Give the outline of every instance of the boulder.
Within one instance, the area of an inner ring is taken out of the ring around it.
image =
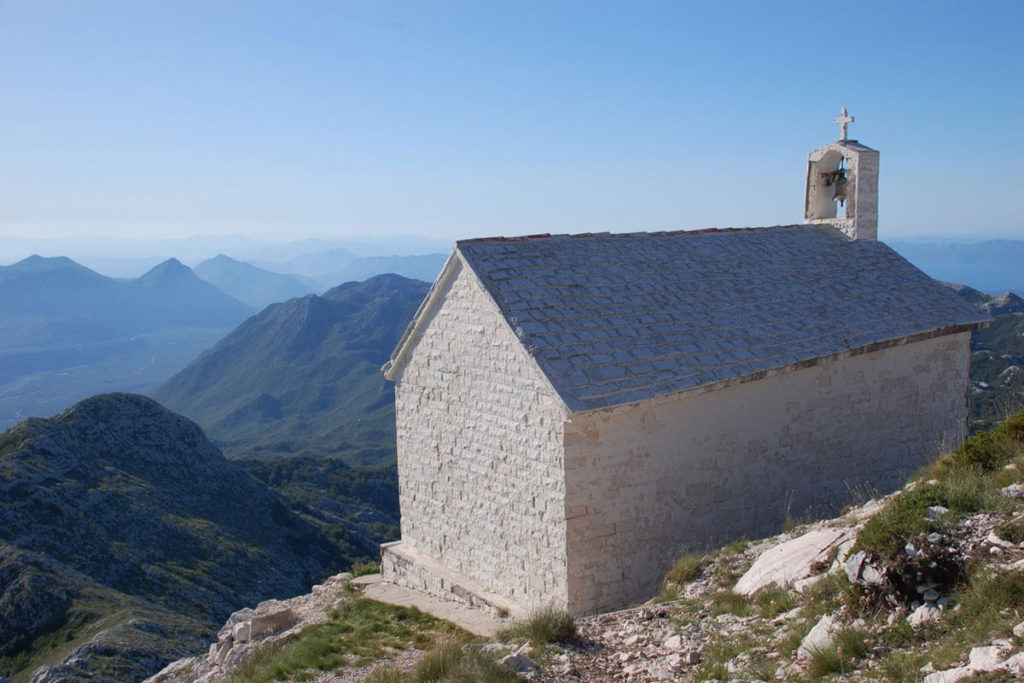
[[[750,595],[771,584],[786,588],[791,587],[795,582],[812,574],[812,566],[829,559],[830,554],[851,533],[851,529],[819,528],[776,546],[762,553],[755,561],[751,567],[739,580],[734,588],[735,592],[745,595]]]

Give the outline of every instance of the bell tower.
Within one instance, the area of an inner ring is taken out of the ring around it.
[[[879,152],[847,138],[847,125],[855,121],[844,108],[834,122],[840,125],[840,139],[815,150],[809,154],[805,201],[805,221],[814,224],[830,224],[855,240],[873,240],[877,238]]]

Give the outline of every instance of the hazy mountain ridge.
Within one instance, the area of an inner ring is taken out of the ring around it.
[[[251,318],[152,393],[164,404],[196,420],[231,458],[263,458],[281,456],[343,457],[353,464],[377,464],[394,458],[393,387],[383,379],[378,368],[385,362],[426,293],[428,284],[394,275],[381,275],[360,283],[346,283],[320,296],[312,295],[271,306]]]
[[[199,263],[193,270],[198,277],[216,286],[229,295],[258,310],[270,304],[313,293],[314,288],[295,277],[268,270],[220,254],[214,258]]]
[[[109,278],[63,257],[50,259],[34,256],[17,263],[0,269],[0,330],[5,335],[0,344],[7,349],[35,345],[109,339],[114,335],[137,334],[174,326],[217,327],[236,324],[252,313],[252,309],[195,276],[192,271],[175,259],[168,259],[138,278],[129,280]],[[32,320],[43,324],[25,326]]]
[[[50,415],[87,396],[110,390],[143,390],[169,376],[252,313],[252,309],[197,277],[176,259],[168,259],[137,279],[125,280],[106,277],[64,257],[48,258],[34,256],[0,269],[0,428],[31,415]]]
[[[344,248],[338,248],[324,251],[305,253],[285,261],[262,260],[254,263],[266,270],[281,273],[293,273],[298,277],[322,291],[339,283],[358,282],[382,274],[396,274],[407,278],[432,282],[438,275],[447,257],[447,253],[411,254],[400,254],[359,256]]]
[[[140,615],[164,625],[148,632],[170,629],[160,661],[171,659],[183,633],[204,636],[239,604],[297,594],[324,576],[347,565],[347,557],[314,524],[295,515],[279,497],[221,455],[195,424],[141,395],[113,394],[89,398],[51,420],[27,420],[0,435],[0,540],[5,548],[0,554],[0,633],[19,632],[17,643],[0,638],[0,675],[9,675],[27,661],[20,655],[28,642],[44,641],[54,632],[71,642],[76,631],[122,626]],[[44,610],[26,610],[37,595],[47,596]],[[362,541],[341,530],[338,539],[360,546]],[[124,613],[111,621],[111,612]]]

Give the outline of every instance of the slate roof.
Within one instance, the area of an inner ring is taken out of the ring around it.
[[[588,410],[636,401],[728,380],[737,380],[770,370],[895,340],[973,329],[991,319],[878,241],[852,241],[829,226],[804,225],[734,230],[477,239],[457,242],[456,249],[482,282],[518,336],[571,411]]]

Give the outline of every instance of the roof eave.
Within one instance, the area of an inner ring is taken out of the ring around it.
[[[447,259],[440,273],[417,310],[392,353],[390,359],[382,366],[381,370],[387,380],[395,381],[397,375],[404,363],[408,353],[413,347],[423,325],[440,300],[450,284],[456,270],[456,266],[461,260],[457,245]]]
[[[934,329],[874,342],[858,347],[793,362],[772,368],[768,368],[747,374],[654,395],[640,399],[597,405],[577,397],[566,401],[569,411],[567,419],[588,414],[609,411],[627,410],[642,404],[668,402],[689,394],[696,395],[820,365],[825,362],[851,357],[943,336],[965,332],[987,327],[992,323],[992,318],[952,324]]]

